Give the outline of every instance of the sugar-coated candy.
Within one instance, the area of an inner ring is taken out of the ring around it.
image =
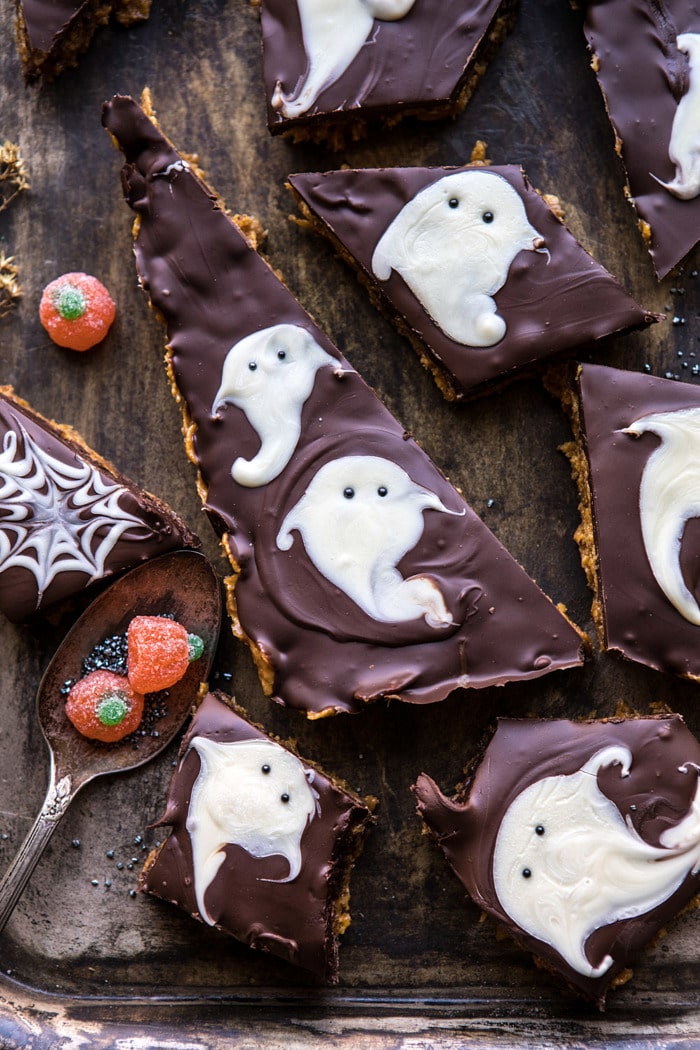
[[[94,277],[81,272],[72,272],[63,275],[47,285],[43,292],[39,309],[41,323],[53,341],[60,346],[79,351],[90,349],[104,339],[115,317],[115,304],[105,286]]]
[[[169,618],[158,616],[137,616],[130,623],[127,634],[127,670],[129,681],[133,688],[142,693],[151,693],[170,687],[182,678],[191,662],[201,657],[203,650],[202,640],[197,635],[189,635],[184,626]]]
[[[114,742],[122,739],[137,729],[143,716],[144,696],[133,688],[125,676],[101,669],[89,673],[74,684],[69,691],[66,703],[66,715],[77,730],[84,736],[104,742]]]

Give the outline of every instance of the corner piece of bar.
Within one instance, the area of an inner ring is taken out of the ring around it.
[[[700,18],[685,0],[587,0],[585,30],[595,72],[615,138],[615,148],[623,162],[627,196],[635,208],[638,224],[660,281],[700,242],[700,168],[697,162],[698,127],[697,110],[700,87]]]
[[[90,586],[162,553],[181,548],[198,548],[199,540],[165,502],[135,485],[87,445],[73,428],[47,420],[5,386],[0,391],[0,611],[15,623],[56,608]]]
[[[454,117],[464,108],[477,86],[487,66],[515,21],[516,0],[357,0],[334,5],[313,0],[261,0],[262,64],[268,127],[272,134],[285,134],[297,140],[312,139],[335,149],[364,135],[369,122],[390,128],[405,116],[430,119]]]
[[[459,686],[478,688],[536,677],[582,663],[586,640],[525,573],[313,321],[224,210],[221,202],[133,99],[118,96],[104,106],[104,123],[127,157],[122,176],[127,200],[137,215],[135,250],[139,279],[168,330],[168,367],[173,389],[183,409],[187,451],[199,471],[199,491],[233,568],[227,591],[236,634],[250,643],[266,693],[285,705],[306,711],[312,717],[361,709],[367,701],[388,697],[421,704],[441,700]]]
[[[610,336],[646,326],[662,318],[642,308],[580,244],[563,223],[556,198],[547,198],[533,188],[520,166],[476,163],[459,167],[365,169],[293,174],[287,180],[303,217],[333,244],[340,256],[354,268],[372,299],[410,342],[448,400],[484,393],[520,372],[541,368],[556,356]]]
[[[581,365],[572,384],[559,390],[572,422],[574,441],[565,447],[579,488],[581,523],[575,535],[594,597],[593,615],[602,647],[653,668],[700,681],[700,618],[698,568],[700,561],[700,391],[695,385],[599,365]]]
[[[365,800],[319,768],[312,765],[248,720],[243,710],[221,693],[208,693],[197,710],[181,746],[179,760],[171,780],[165,813],[156,826],[171,825],[169,836],[148,857],[138,884],[142,891],[179,906],[196,919],[227,933],[253,948],[278,956],[332,984],[338,981],[340,936],[350,924],[350,878],[373,818],[374,799]]]
[[[700,746],[679,715],[582,721],[500,719],[495,734],[454,797],[448,799],[429,776],[421,773],[413,789],[426,834],[433,839],[476,904],[495,920],[545,968],[563,977],[570,986],[604,1010],[607,991],[629,980],[641,949],[698,895],[700,888]]]

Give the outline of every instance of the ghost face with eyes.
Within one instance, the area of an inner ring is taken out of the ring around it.
[[[281,882],[294,881],[301,869],[301,841],[305,828],[318,812],[318,795],[312,786],[313,771],[305,768],[299,759],[281,746],[265,738],[221,743],[204,737],[195,737],[190,745],[199,754],[200,770],[192,790],[186,825],[192,847],[195,895],[200,916],[212,926],[216,921],[206,908],[205,896],[225,858],[225,846],[230,843],[240,846],[255,858],[282,856],[289,866],[288,875]]]
[[[687,817],[662,833],[658,848],[644,841],[611,800],[599,790],[597,775],[606,766],[619,765],[622,778],[629,774],[633,757],[626,747],[612,746],[600,750],[574,774],[545,777],[523,790],[509,806],[498,831],[493,858],[493,885],[503,910],[522,930],[554,948],[573,970],[592,979],[605,974],[614,961],[608,954],[595,966],[586,955],[586,941],[594,931],[612,923],[646,914],[671,897],[690,873],[700,869],[700,781]]]
[[[309,558],[324,577],[347,594],[367,615],[380,622],[400,622],[423,618],[429,626],[440,629],[451,625],[453,621],[439,588],[429,577],[417,575],[404,580],[397,568],[398,563],[420,540],[424,527],[423,513],[428,510],[451,514],[435,494],[414,483],[404,470],[389,460],[372,456],[347,456],[327,463],[318,471],[301,499],[287,515],[277,536],[277,546],[285,552],[294,544],[294,531],[299,531]]]
[[[242,339],[229,350],[223,365],[221,383],[211,409],[216,418],[225,404],[233,404],[244,412],[260,441],[260,449],[251,461],[240,457],[234,461],[231,471],[234,480],[247,487],[262,486],[275,479],[287,465],[296,447],[300,434],[302,409],[313,388],[318,368],[331,367],[340,372],[338,361],[323,350],[307,330],[297,325],[281,324],[254,333]]]
[[[476,169],[447,175],[420,192],[404,206],[379,240],[372,257],[372,272],[381,281],[388,280],[393,269],[401,276],[436,325],[451,339],[466,346],[489,347],[500,341],[506,333],[506,321],[498,314],[493,296],[506,283],[511,264],[521,250],[547,253],[542,236],[529,222],[522,199],[510,183],[497,173]]]

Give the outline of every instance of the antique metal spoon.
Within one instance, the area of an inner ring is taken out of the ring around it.
[[[218,639],[222,612],[220,586],[209,560],[195,551],[176,551],[144,563],[116,581],[95,600],[74,624],[49,664],[40,683],[36,701],[37,715],[51,755],[49,787],[41,811],[0,884],[0,932],[4,928],[43,850],[73,799],[84,785],[98,776],[133,769],[152,759],[170,743],[191,710],[203,682],[207,680]],[[123,633],[135,615],[171,615],[191,633],[201,636],[205,650],[200,659],[191,663],[184,677],[168,690],[167,711],[155,724],[156,733],[147,733],[108,746],[97,744],[76,731],[65,715],[64,683],[80,678],[82,662],[103,639]]]

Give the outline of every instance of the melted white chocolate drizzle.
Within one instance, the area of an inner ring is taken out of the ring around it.
[[[689,70],[689,82],[687,90],[679,101],[673,120],[669,145],[669,158],[676,167],[674,179],[667,183],[657,180],[666,189],[675,196],[683,200],[694,199],[700,192],[700,33],[683,33],[677,37],[676,43],[677,49],[688,56]]]
[[[644,545],[651,569],[660,588],[679,613],[692,624],[700,626],[700,606],[684,581],[680,561],[681,544],[686,523],[692,518],[700,517],[700,407],[674,411],[654,413],[637,420],[623,431],[636,438],[650,431],[661,439],[661,443],[648,458],[642,477],[639,500],[640,521]]]
[[[614,959],[607,954],[597,966],[592,964],[586,954],[586,940],[596,929],[645,914],[669,899],[689,874],[700,870],[700,781],[687,817],[661,834],[659,848],[644,841],[612,801],[599,790],[597,776],[600,769],[619,763],[622,777],[629,775],[633,757],[626,747],[611,746],[598,751],[577,773],[546,777],[523,790],[509,806],[498,831],[493,860],[494,890],[505,912],[522,930],[554,948],[573,970],[591,979],[604,975]]]
[[[125,532],[136,530],[142,535],[151,535],[151,531],[141,519],[126,512],[119,502],[129,492],[124,486],[106,480],[97,469],[76,456],[73,463],[65,463],[44,451],[19,424],[16,432],[10,429],[4,434],[0,456],[0,571],[20,566],[32,573],[36,581],[38,607],[47,588],[59,574],[67,572],[85,573],[90,583],[104,575],[106,559]],[[18,434],[22,439],[21,449]]]
[[[429,626],[441,629],[452,624],[453,620],[436,583],[427,576],[417,575],[404,580],[397,568],[398,563],[420,540],[424,527],[423,512],[430,509],[449,514],[464,513],[448,510],[435,494],[414,483],[406,472],[395,463],[376,456],[347,456],[328,462],[318,471],[300,500],[286,516],[277,536],[277,546],[284,551],[291,549],[294,529],[300,533],[308,556],[321,574],[346,594],[371,617],[380,622],[401,622],[423,617]]]
[[[301,870],[301,838],[306,827],[319,810],[318,794],[312,786],[314,775],[296,756],[271,740],[261,739],[221,742],[197,736],[190,742],[200,759],[200,770],[192,790],[186,824],[192,847],[195,895],[199,912],[204,921],[213,926],[218,919],[208,911],[205,901],[206,894],[225,858],[225,845],[236,844],[256,858],[282,856],[290,868],[285,879],[264,881],[292,882]]]
[[[388,227],[375,247],[371,264],[374,275],[381,281],[389,280],[392,269],[399,273],[435,324],[450,338],[459,343],[474,347],[489,347],[500,341],[506,333],[506,322],[498,313],[493,295],[506,283],[511,264],[521,249],[547,253],[542,236],[529,222],[522,199],[512,185],[497,173],[484,170],[468,170],[448,175],[422,190],[405,205]]]
[[[322,92],[340,78],[353,62],[370,35],[375,20],[394,21],[402,19],[410,10],[416,0],[297,0],[305,52],[307,57],[307,69],[295,92],[286,94],[278,80],[271,101],[272,107],[288,119],[299,117],[308,111]]]
[[[223,364],[221,383],[211,409],[216,417],[224,404],[231,403],[243,411],[261,441],[260,448],[252,460],[246,460],[240,457],[234,461],[231,471],[234,480],[245,487],[257,487],[269,483],[286,467],[294,452],[300,435],[302,409],[313,388],[318,369],[327,366],[341,372],[338,361],[323,350],[307,330],[297,325],[279,324],[251,334],[238,342],[229,351]]]

